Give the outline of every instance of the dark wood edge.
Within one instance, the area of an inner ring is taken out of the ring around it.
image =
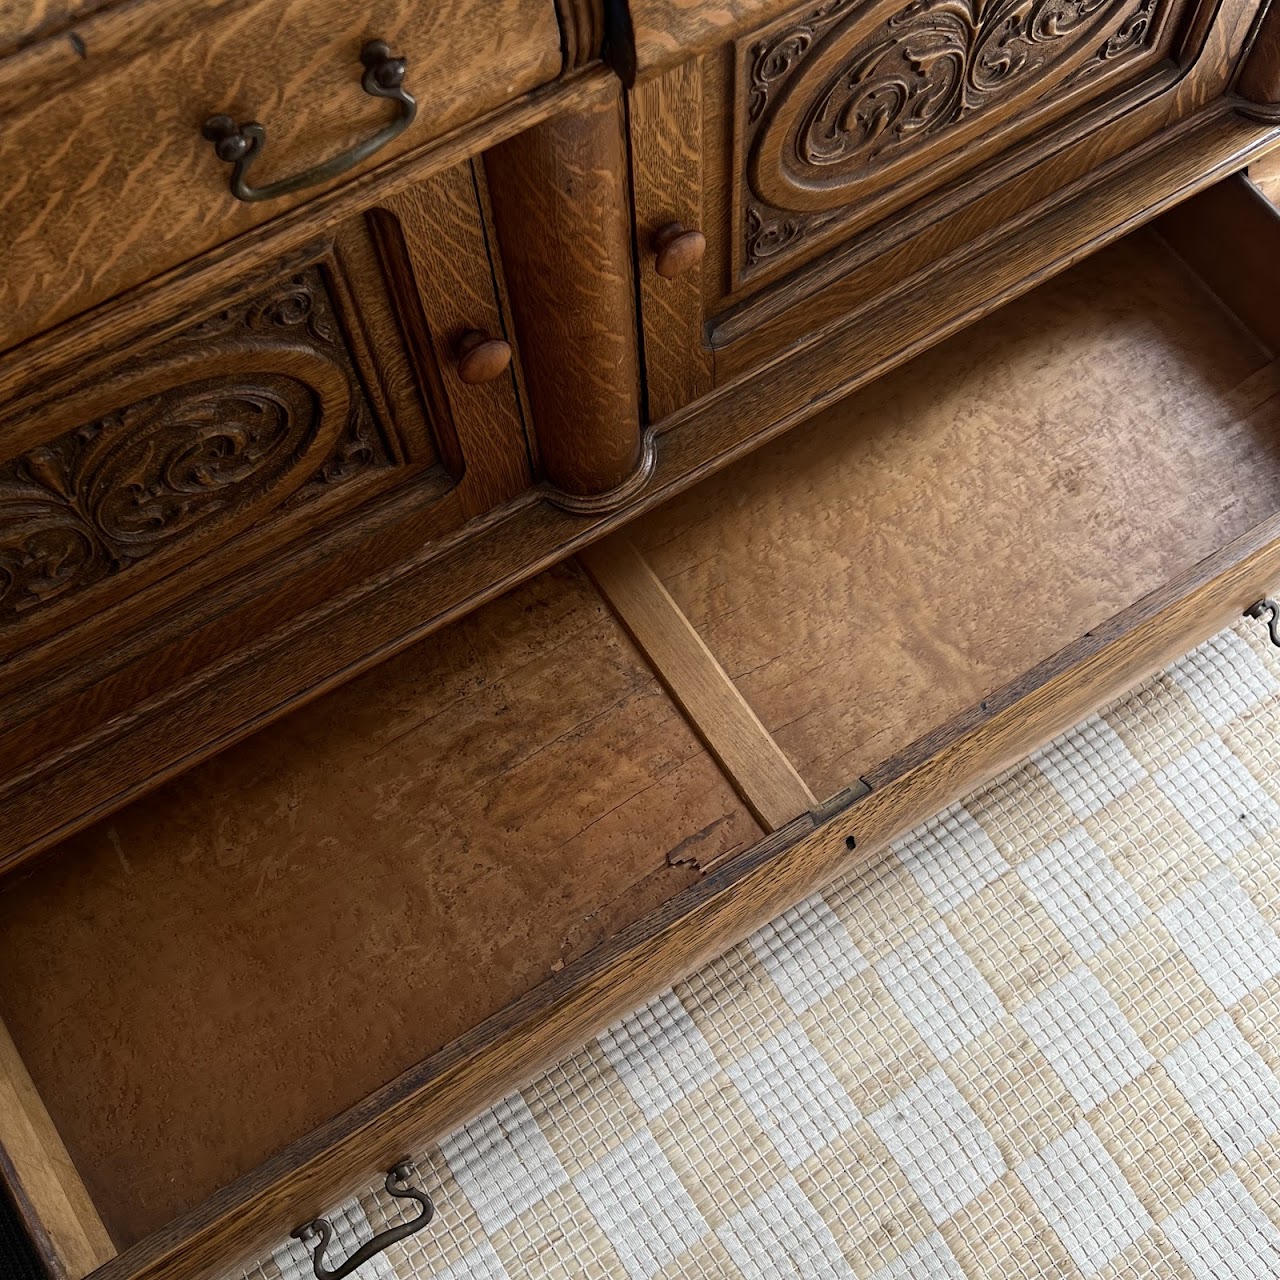
[[[1235,102],[1235,109],[1242,116],[1248,119],[1268,124],[1280,124],[1280,103],[1271,104],[1255,103],[1239,97]]]
[[[1123,637],[1156,620],[1170,602],[1190,597],[1198,588],[1227,574],[1233,567],[1274,546],[1280,556],[1280,514],[1273,515],[1237,539],[1172,579],[1168,584],[1115,615],[965,711],[916,740],[865,774],[873,792],[905,777],[997,716],[1013,712],[1018,703],[1074,670],[1090,662]]]
[[[67,1272],[38,1214],[26,1194],[7,1150],[0,1143],[0,1195],[7,1199],[41,1266],[50,1280],[68,1280]]]
[[[614,91],[610,72],[596,64],[539,88],[465,126],[452,130],[420,149],[371,170],[203,254],[0,353],[0,403],[15,414],[27,405],[37,408],[68,380],[80,381],[141,340],[154,341],[183,326],[190,309],[238,277],[264,270],[342,221],[377,206],[379,201],[458,163],[554,115],[588,107]]]

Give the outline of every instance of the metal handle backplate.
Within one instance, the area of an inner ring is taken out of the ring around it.
[[[266,146],[265,126],[253,121],[238,124],[228,115],[216,115],[207,120],[201,132],[212,143],[218,158],[233,165],[229,190],[238,201],[253,202],[275,198],[324,182],[351,169],[405,131],[416,116],[417,101],[402,87],[407,68],[404,59],[392,55],[389,47],[384,41],[370,41],[361,51],[360,59],[365,68],[361,81],[362,89],[372,96],[390,99],[400,104],[400,114],[376,134],[346,151],[303,172],[260,187],[253,187],[247,184],[247,172]]]
[[[334,1234],[331,1223],[327,1219],[321,1218],[300,1226],[291,1235],[305,1244],[316,1238],[312,1255],[313,1271],[317,1280],[343,1280],[376,1254],[428,1225],[434,1216],[434,1205],[428,1194],[406,1185],[413,1174],[413,1166],[405,1160],[388,1172],[384,1186],[391,1196],[415,1200],[421,1207],[421,1212],[413,1219],[390,1228],[374,1237],[361,1246],[336,1268],[330,1269],[325,1264],[325,1254]]]

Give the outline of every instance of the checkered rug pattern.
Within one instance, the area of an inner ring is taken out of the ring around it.
[[[1280,662],[1261,624],[1242,620],[994,782],[898,841],[883,859],[810,898],[430,1150],[416,1153],[418,1175],[439,1206],[434,1224],[361,1268],[363,1280],[666,1280],[1094,1278],[1101,1280],[1262,1280],[1280,1273]],[[339,1259],[401,1214],[380,1186],[335,1209],[332,1257]],[[312,1274],[306,1250],[292,1240],[247,1273],[249,1280],[304,1280]]]

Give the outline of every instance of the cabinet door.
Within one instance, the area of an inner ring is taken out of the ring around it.
[[[470,163],[443,172],[343,226],[304,253],[245,279],[197,312],[160,321],[115,354],[103,353],[13,402],[0,426],[0,657],[6,659],[0,689],[22,687],[80,650],[102,656],[124,631],[160,634],[217,612],[219,592],[262,597],[257,628],[381,569],[376,547],[355,558],[331,552],[322,587],[305,585],[330,548],[370,528],[399,528],[386,555],[431,541],[523,491],[531,478],[510,346],[490,261],[477,179]],[[279,584],[293,582],[288,601]]]
[[[737,29],[687,62],[642,76],[631,97],[638,247],[651,418],[658,419],[876,297],[928,262],[993,229],[1222,95],[1255,0],[952,0],[812,1],[747,30]],[[672,279],[658,272],[659,247],[674,224],[703,232],[706,256]],[[679,6],[659,0],[639,0],[641,34],[678,17]]]

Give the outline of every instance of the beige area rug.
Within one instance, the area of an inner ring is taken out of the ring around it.
[[[941,1278],[1014,1277],[1257,1280],[1280,1274],[1280,661],[1261,624],[1242,621],[1001,778],[900,841],[880,863],[809,899],[430,1151],[416,1165],[439,1210],[432,1226],[359,1270],[364,1280],[572,1278]],[[337,1260],[399,1215],[380,1187],[335,1210]],[[248,1273],[250,1280],[311,1277],[310,1258],[291,1241]]]

